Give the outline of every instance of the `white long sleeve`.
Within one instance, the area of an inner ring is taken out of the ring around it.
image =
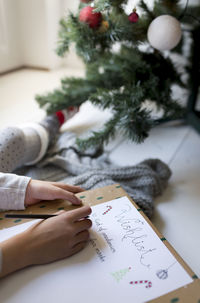
[[[3,210],[21,210],[25,209],[24,203],[26,190],[28,184],[30,180],[30,178],[29,177],[19,176],[15,174],[4,173],[0,173],[0,209]]]

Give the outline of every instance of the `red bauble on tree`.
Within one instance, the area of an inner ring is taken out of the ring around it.
[[[102,14],[99,12],[93,12],[94,8],[90,6],[85,6],[87,7],[82,8],[79,15],[79,20],[82,22],[86,23],[92,28],[98,28],[100,25],[102,18]]]
[[[136,13],[136,9],[134,9],[132,13],[128,16],[129,21],[132,23],[137,23],[139,18],[138,14]]]

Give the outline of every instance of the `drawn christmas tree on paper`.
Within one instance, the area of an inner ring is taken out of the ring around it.
[[[116,281],[119,282],[121,279],[122,281],[122,279],[126,274],[127,273],[131,270],[131,267],[127,267],[129,268],[125,268],[115,272],[111,273],[111,274]]]

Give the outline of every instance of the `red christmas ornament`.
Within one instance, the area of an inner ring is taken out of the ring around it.
[[[79,15],[79,20],[82,22],[86,23],[92,28],[98,28],[100,25],[102,18],[102,14],[99,12],[93,12],[94,8],[90,6],[85,6],[87,7],[82,8]]]
[[[136,9],[134,9],[132,13],[128,16],[129,21],[132,23],[137,23],[139,18],[139,15],[136,13]]]
[[[57,111],[56,114],[57,117],[59,122],[60,126],[65,122],[65,117],[63,112],[61,111]]]

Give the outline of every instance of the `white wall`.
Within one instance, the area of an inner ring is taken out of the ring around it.
[[[58,66],[62,62],[55,53],[59,20],[60,20],[62,13],[61,1],[55,0],[17,0],[19,8],[19,20],[21,41],[22,49],[23,61],[24,65],[47,68],[54,68]]]
[[[63,60],[55,54],[56,44],[58,39],[59,21],[63,15],[67,15],[67,9],[76,10],[79,2],[79,0],[0,0],[0,73],[12,69],[22,66],[29,66],[50,69],[58,67],[66,62],[77,62],[76,57],[72,56],[69,60]]]
[[[23,62],[21,50],[20,36],[19,31],[20,33],[20,28],[18,20],[18,8],[17,1],[9,0],[0,0],[0,38],[1,36],[0,43],[0,72],[11,69],[16,68],[22,64]]]

